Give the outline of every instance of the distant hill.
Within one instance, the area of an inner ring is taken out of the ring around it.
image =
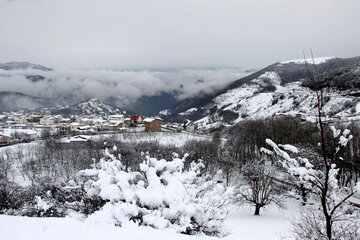
[[[103,117],[105,116],[117,114],[121,114],[122,112],[117,108],[111,106],[104,103],[100,100],[95,98],[89,100],[75,105],[69,106],[63,106],[59,105],[54,107],[40,108],[34,110],[32,111],[41,114],[61,115],[64,117],[68,117],[73,115],[82,116],[93,116],[91,117],[98,116]]]
[[[22,108],[24,109],[41,107],[50,106],[49,99],[32,96],[28,95],[18,92],[6,91],[2,91],[4,92],[0,92],[0,112],[7,111],[18,110],[16,109]]]
[[[255,118],[271,117],[278,113],[301,113],[312,116],[315,104],[313,97],[314,95],[310,88],[311,84],[307,79],[308,75],[304,60],[293,60],[289,61],[275,63],[248,76],[235,81],[224,88],[212,94],[201,94],[197,97],[185,99],[174,106],[171,110],[171,115],[164,117],[171,121],[182,121],[186,112],[186,117],[192,120],[200,120],[198,125],[210,125],[214,123],[223,121],[236,122],[246,119]],[[315,65],[321,76],[321,85],[327,89],[327,101],[326,110],[332,114],[340,117],[346,115],[348,116],[357,114],[360,109],[359,100],[360,86],[360,57],[343,59],[339,58],[321,58],[315,59]],[[309,66],[313,72],[315,71],[312,59],[308,59]],[[188,109],[197,109],[189,113]]]
[[[8,63],[0,63],[0,69],[7,70],[17,70],[32,69],[40,70],[45,71],[51,71],[54,69],[48,68],[38,64],[34,64],[27,62],[10,62]]]

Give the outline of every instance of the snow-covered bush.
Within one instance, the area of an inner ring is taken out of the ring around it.
[[[209,178],[201,175],[202,162],[192,163],[189,170],[184,170],[185,155],[181,160],[175,153],[172,161],[160,160],[146,156],[144,162],[140,164],[139,171],[127,171],[119,159],[105,149],[105,157],[92,169],[80,171],[70,187],[76,187],[83,188],[88,198],[99,198],[107,202],[102,208],[87,217],[87,221],[96,222],[106,222],[120,226],[131,220],[141,225],[150,226],[159,229],[169,228],[181,233],[192,234],[223,235],[222,224],[228,212],[231,200],[231,189],[226,189],[222,183],[215,177]]]
[[[46,186],[30,187],[25,188],[15,185],[9,185],[4,187],[0,187],[0,213],[3,213],[11,215],[17,215],[35,217],[62,217],[66,215],[65,213],[67,210],[64,205],[65,201],[60,198],[63,198],[58,196],[63,194],[61,188],[54,187],[56,194]]]
[[[323,218],[323,213],[319,210],[317,206],[307,206],[306,208],[302,209],[298,215],[293,218],[291,222],[292,224],[291,230],[294,234],[296,238],[300,240],[305,239],[328,239],[325,229],[326,229],[326,223]],[[360,225],[359,220],[359,213],[356,207],[350,206],[345,206],[345,209],[343,209],[343,216],[333,221],[332,226],[332,239],[341,240],[360,239],[360,233],[359,229]]]

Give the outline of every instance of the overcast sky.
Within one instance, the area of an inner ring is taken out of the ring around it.
[[[302,51],[312,48],[316,56],[329,56],[348,57],[360,55],[360,0],[200,0],[0,0],[0,62],[19,61],[28,61],[52,67],[65,67],[79,69],[153,69],[186,68],[233,67],[245,69],[264,67],[274,62],[292,59],[302,58]]]

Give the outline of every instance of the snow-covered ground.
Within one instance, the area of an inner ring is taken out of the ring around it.
[[[176,147],[182,147],[187,141],[194,140],[211,140],[210,136],[202,135],[198,135],[193,133],[181,132],[183,133],[161,132],[154,132],[144,133],[146,132],[137,133],[132,133],[107,134],[95,135],[84,135],[83,138],[89,138],[92,140],[102,140],[106,141],[110,138],[114,138],[120,141],[128,143],[148,142],[152,142],[156,141],[163,146],[172,145]],[[21,173],[21,162],[17,158],[20,154],[23,162],[28,161],[29,157],[32,153],[38,144],[42,144],[42,140],[39,140],[28,143],[22,143],[8,146],[0,148],[0,155],[4,155],[8,154],[16,157],[12,157],[13,163],[14,164],[13,171],[9,174],[14,182],[21,186],[25,187],[31,185],[29,179]],[[63,143],[68,142],[72,139],[79,141],[82,139],[76,139],[72,138],[64,138],[61,140]]]
[[[269,206],[261,212],[261,216],[253,216],[253,208],[242,207],[234,211],[224,223],[229,232],[227,236],[223,238],[219,238],[204,236],[192,236],[180,234],[167,230],[157,230],[150,227],[138,227],[137,225],[130,223],[122,227],[116,227],[112,225],[83,222],[74,218],[35,218],[11,216],[0,215],[0,231],[2,240],[46,240],[50,239],[55,240],[94,240],[105,239],[109,240],[116,239],[139,240],[143,239],[152,240],[167,240],[171,239],[188,240],[205,240],[210,239],[237,240],[259,240],[292,239],[289,229],[290,227],[290,219],[294,212],[292,208],[286,209],[280,209],[275,206]]]
[[[170,145],[174,145],[177,147],[182,147],[187,141],[192,140],[209,140],[209,136],[203,135],[199,135],[192,133],[188,133],[184,132],[180,133],[164,132],[149,132],[147,133],[132,133],[118,134],[114,135],[117,139],[123,142],[135,143],[138,142],[151,142],[156,141],[160,144],[165,146]]]

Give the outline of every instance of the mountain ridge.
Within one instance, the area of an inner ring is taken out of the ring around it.
[[[245,120],[252,117],[270,117],[279,112],[302,112],[309,114],[306,110],[299,108],[300,104],[305,104],[309,109],[314,107],[311,99],[305,97],[311,94],[310,84],[307,80],[308,73],[305,64],[289,61],[284,63],[278,62],[270,65],[254,73],[230,83],[229,85],[213,94],[209,94],[205,96],[190,99],[186,99],[174,106],[171,115],[164,117],[171,121],[180,121],[184,118],[183,113],[192,108],[198,109],[185,117],[195,121],[203,118],[201,125],[205,125],[202,123],[206,120],[209,124],[222,121],[229,122]],[[360,57],[344,58],[332,58],[316,64],[316,70],[320,72],[321,78],[320,84],[324,88],[330,89],[329,94],[331,99],[334,101],[343,97],[343,102],[338,103],[339,106],[347,105],[352,107],[345,109],[349,112],[346,114],[354,113],[359,100],[356,96],[360,96]],[[278,102],[284,104],[287,100],[292,106],[284,107],[278,107],[275,111],[275,106]],[[245,106],[249,104],[254,108],[267,114],[260,115]],[[266,97],[266,101],[264,99],[256,104],[251,105],[259,96]],[[332,106],[333,109],[327,109],[334,113],[345,112]],[[286,88],[290,91],[296,92],[300,97],[287,93]],[[312,71],[315,71],[313,64],[307,64]]]

